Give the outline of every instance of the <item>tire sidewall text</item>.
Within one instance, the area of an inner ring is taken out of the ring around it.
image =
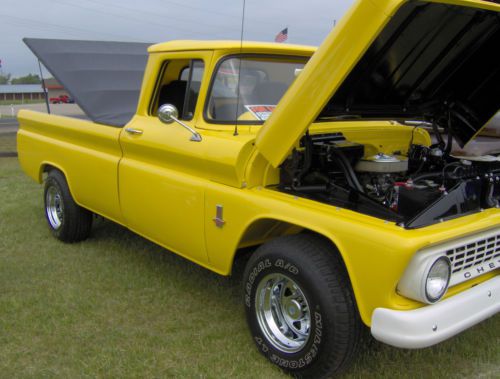
[[[318,357],[322,349],[324,332],[323,325],[323,315],[321,311],[321,307],[310,288],[305,285],[301,272],[297,265],[288,259],[283,257],[267,257],[259,260],[250,267],[245,279],[244,286],[244,300],[248,321],[252,332],[253,338],[260,352],[266,356],[269,360],[280,367],[291,371],[303,369],[312,364]],[[299,286],[307,299],[310,308],[311,316],[311,326],[309,339],[303,349],[294,353],[288,353],[281,351],[274,347],[261,330],[256,317],[255,302],[255,292],[261,280],[270,273],[281,273],[293,279]]]

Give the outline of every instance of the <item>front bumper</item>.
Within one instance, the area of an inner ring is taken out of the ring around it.
[[[399,311],[383,308],[376,308],[372,316],[371,334],[379,341],[401,348],[424,348],[439,343],[488,318],[500,311],[500,275],[438,303],[409,311]]]

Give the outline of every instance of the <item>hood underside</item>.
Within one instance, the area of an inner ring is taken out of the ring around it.
[[[340,30],[334,30],[321,46],[287,93],[257,138],[257,148],[275,166],[280,164],[312,122],[353,119],[420,120],[435,122],[441,127],[447,128],[462,147],[471,140],[500,109],[500,61],[497,56],[500,43],[500,6],[486,2],[455,0],[456,4],[421,1],[400,1],[373,0],[357,2],[339,26]],[[294,121],[286,115],[298,107],[304,112],[301,116],[294,113]],[[289,144],[277,148],[273,137]],[[292,99],[293,94],[302,100],[298,103]],[[307,90],[308,96],[299,95]]]
[[[318,120],[340,117],[350,118],[419,119],[437,122],[447,129],[449,121],[450,131],[462,147],[475,135],[500,108],[500,97],[497,92],[500,87],[500,62],[497,51],[500,46],[500,20],[497,12],[443,4],[412,2],[404,5],[391,20],[377,38],[322,111]]]

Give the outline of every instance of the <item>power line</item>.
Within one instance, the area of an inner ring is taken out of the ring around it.
[[[233,13],[214,11],[213,8],[208,9],[167,0],[162,0],[162,4],[170,4],[174,6],[197,11],[199,12],[217,15],[223,17],[227,20],[228,18],[233,19],[238,15],[239,10]],[[100,6],[104,6],[123,9],[137,13],[149,14],[157,17],[161,16],[157,13],[151,12],[141,9],[134,8],[116,4],[113,5],[105,4],[97,0],[83,0],[86,2],[95,4]],[[276,23],[273,21],[268,21],[261,18],[246,16],[246,22],[252,25],[262,25],[266,24],[275,27]],[[213,25],[202,22],[200,20],[188,19],[184,18],[185,22],[195,23],[196,26],[203,25],[213,27],[218,27]],[[239,34],[240,32],[239,28],[230,28],[226,25],[224,25],[224,30],[231,29]],[[176,14],[175,19],[168,18],[169,23],[171,23],[181,19]],[[198,37],[199,33],[197,33]]]
[[[12,15],[10,15],[0,12],[0,16],[3,16],[2,22],[9,23],[16,26],[20,26],[24,29],[35,29],[47,31],[58,31],[62,30],[67,33],[79,36],[83,33],[89,33],[93,34],[96,32],[91,30],[64,25],[51,23]],[[119,38],[123,39],[128,37],[112,33],[106,32],[102,32],[102,34],[106,34],[115,38]]]
[[[192,23],[195,21],[191,18],[185,18],[177,16],[176,14],[175,19],[170,18],[163,14],[159,14],[158,12],[147,11],[147,10],[130,7],[125,6],[120,4],[111,5],[107,3],[102,3],[101,1],[91,0],[84,0],[88,3],[92,3],[101,6],[121,9],[132,12],[136,13],[140,13],[151,16],[156,17],[160,17],[169,22],[169,23],[179,21],[185,23]],[[208,27],[220,29],[220,25],[215,25],[204,22],[200,22],[200,20],[196,20],[196,26],[202,25]],[[224,29],[231,29],[239,32],[239,28],[233,28],[227,25],[224,25]],[[229,15],[225,15],[224,17],[229,17]],[[169,1],[164,1],[167,3]]]
[[[106,14],[115,18],[121,18],[126,20],[131,21],[144,25],[145,23],[143,19],[139,19],[135,17],[116,13],[84,6],[59,0],[53,0],[53,1],[66,6],[79,8],[84,10],[101,14]],[[191,30],[186,29],[181,27],[175,26],[175,31],[180,32],[185,35],[190,36],[194,36],[199,37],[201,33],[195,33]],[[164,29],[170,25],[162,24],[148,20],[147,22],[147,26],[152,26],[159,27]],[[222,34],[218,33],[212,35],[219,36],[226,36]]]

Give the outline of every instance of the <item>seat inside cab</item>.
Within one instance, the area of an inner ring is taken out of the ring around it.
[[[194,111],[198,97],[204,68],[203,60],[173,60],[165,62],[162,71],[161,77],[156,95],[152,103],[151,115],[157,115],[158,108],[162,105],[167,104],[173,104],[177,109],[179,114],[179,118],[185,120],[191,120],[194,115]]]

